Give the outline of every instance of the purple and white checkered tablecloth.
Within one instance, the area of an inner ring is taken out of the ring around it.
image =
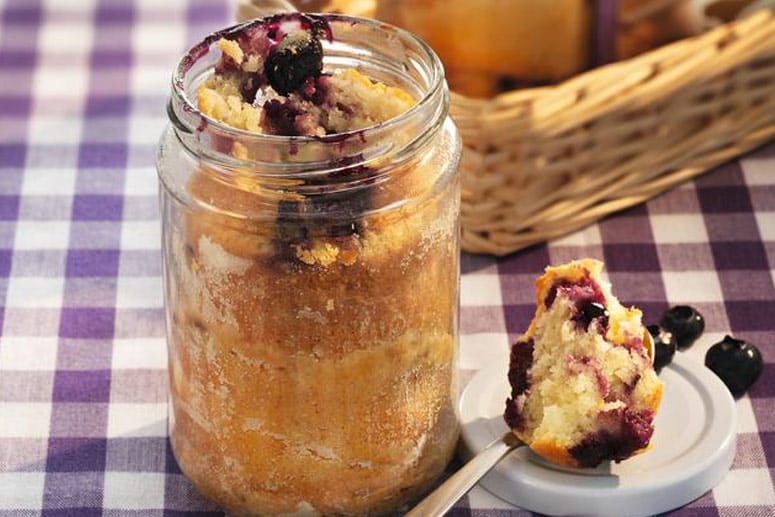
[[[167,382],[159,250],[160,234],[154,161],[157,139],[166,121],[165,106],[172,66],[186,46],[233,19],[228,0],[77,0],[0,0],[0,515],[148,516],[223,515],[195,492],[179,470],[171,454],[166,432]],[[586,255],[603,259],[620,299],[643,308],[647,319],[654,322],[668,305],[686,302],[699,308],[707,318],[707,333],[686,354],[701,362],[708,347],[728,332],[757,344],[765,357],[765,373],[747,395],[738,400],[737,456],[731,471],[719,486],[675,515],[775,516],[775,142],[732,162],[660,197],[568,237],[501,259],[463,255],[461,363],[464,380],[492,361],[505,361],[508,345],[533,316],[533,279],[547,265]],[[476,487],[450,514],[486,516],[528,515]]]

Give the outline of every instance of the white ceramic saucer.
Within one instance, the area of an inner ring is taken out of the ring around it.
[[[726,387],[709,369],[679,353],[660,375],[665,383],[662,404],[656,419],[652,447],[649,451],[620,463],[605,464],[595,469],[568,469],[552,465],[536,455],[526,447],[521,447],[502,460],[480,483],[486,489],[502,499],[524,509],[548,515],[647,516],[675,509],[697,498],[719,483],[729,469],[735,454],[736,428],[736,410],[734,402]],[[469,456],[480,451],[507,431],[502,414],[509,391],[506,364],[495,364],[478,372],[466,388],[460,402],[463,452]]]

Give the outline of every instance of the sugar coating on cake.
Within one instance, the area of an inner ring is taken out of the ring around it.
[[[222,55],[213,73],[200,86],[197,92],[199,109],[204,115],[234,127],[252,132],[288,136],[322,136],[360,130],[384,122],[405,112],[415,104],[415,100],[402,89],[371,80],[356,69],[346,69],[331,73],[323,72],[321,38],[330,37],[330,29],[307,17],[298,16],[252,26],[241,32],[221,38],[217,43]]]
[[[509,374],[512,395],[507,399],[504,418],[516,436],[542,457],[560,465],[572,467],[594,467],[605,461],[621,461],[647,449],[653,433],[653,421],[659,406],[663,387],[653,368],[652,360],[644,343],[646,330],[641,322],[641,310],[625,307],[611,294],[610,285],[601,279],[602,263],[596,260],[584,259],[556,267],[549,267],[536,282],[536,313],[528,329],[511,348]]]

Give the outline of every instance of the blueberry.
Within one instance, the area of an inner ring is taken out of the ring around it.
[[[680,305],[672,308],[664,313],[660,322],[660,326],[672,333],[676,340],[678,349],[685,349],[692,345],[704,330],[705,324],[703,316],[695,309],[690,306]]]
[[[256,98],[258,90],[261,85],[261,82],[259,77],[255,75],[248,75],[240,81],[239,89],[242,97],[245,102],[252,103]]]
[[[290,103],[283,103],[276,99],[271,99],[262,106],[263,113],[262,122],[262,127],[265,133],[269,134],[287,136],[298,136],[299,132],[296,126],[296,117],[302,113],[293,108]]]
[[[676,351],[677,345],[676,339],[671,332],[657,325],[648,325],[647,329],[653,338],[655,351],[654,364],[654,369],[659,373],[662,368],[670,363]]]
[[[582,304],[579,308],[580,313],[577,318],[577,322],[582,325],[584,329],[587,329],[592,322],[597,319],[601,325],[600,333],[604,333],[602,330],[606,328],[608,323],[608,312],[603,304],[596,302],[587,302]]]
[[[329,238],[348,237],[362,231],[362,219],[364,214],[370,210],[372,199],[372,181],[365,179],[374,172],[366,166],[361,164],[363,157],[359,156],[337,158],[331,161],[330,166],[334,170],[322,179],[308,180],[305,185],[320,187],[320,193],[307,195],[301,200],[283,200],[278,205],[278,215],[276,224],[279,241],[302,241],[315,236],[324,236]],[[359,187],[339,192],[331,191],[332,186],[336,186],[337,182],[359,179],[363,182]]]
[[[529,370],[533,365],[534,342],[531,337],[526,341],[520,341],[511,346],[508,377],[511,387],[511,397],[506,400],[506,408],[504,414],[504,418],[508,426],[513,429],[523,429],[525,422],[525,416],[519,408],[516,400],[519,395],[523,394],[529,390],[530,384]]]
[[[734,397],[740,397],[758,378],[762,372],[763,362],[761,354],[757,347],[742,340],[738,340],[728,335],[721,341],[708,348],[705,358],[705,365],[720,377]]]
[[[593,319],[599,317],[608,316],[607,311],[604,305],[596,302],[593,302],[582,305],[582,311],[585,318],[591,321]]]
[[[275,91],[281,95],[286,96],[290,93],[299,89],[303,86],[307,78],[320,76],[322,69],[322,62],[323,52],[321,42],[308,31],[297,31],[287,35],[272,49],[267,57],[264,68],[265,75],[269,83]]]
[[[577,461],[580,467],[594,468],[606,460],[613,460],[617,463],[630,457],[634,452],[647,446],[653,433],[653,415],[650,410],[634,411],[630,409],[620,408],[601,412],[600,416],[604,419],[608,427],[589,433],[568,451]],[[607,429],[618,429],[618,431],[611,431]]]

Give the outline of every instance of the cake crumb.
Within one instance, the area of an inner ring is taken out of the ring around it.
[[[338,71],[322,72],[322,60],[318,35],[311,36],[307,29],[299,29],[286,34],[280,43],[272,46],[267,30],[255,30],[236,40],[222,38],[216,43],[222,55],[214,73],[201,84],[198,90],[198,107],[204,115],[233,127],[253,132],[289,136],[321,136],[359,130],[382,123],[407,111],[415,104],[415,99],[404,90],[373,80],[354,68]],[[308,68],[310,73],[300,83],[294,75]],[[242,150],[235,148],[233,154],[239,158]],[[267,68],[266,63],[274,63],[276,68]]]
[[[238,43],[234,41],[222,38],[218,41],[218,45],[223,54],[229,57],[239,66],[241,65],[244,59],[244,54]]]
[[[339,248],[327,242],[321,241],[313,241],[311,248],[306,248],[301,245],[293,245],[298,259],[304,263],[310,265],[320,264],[324,267],[328,267],[336,262],[340,251]]]

